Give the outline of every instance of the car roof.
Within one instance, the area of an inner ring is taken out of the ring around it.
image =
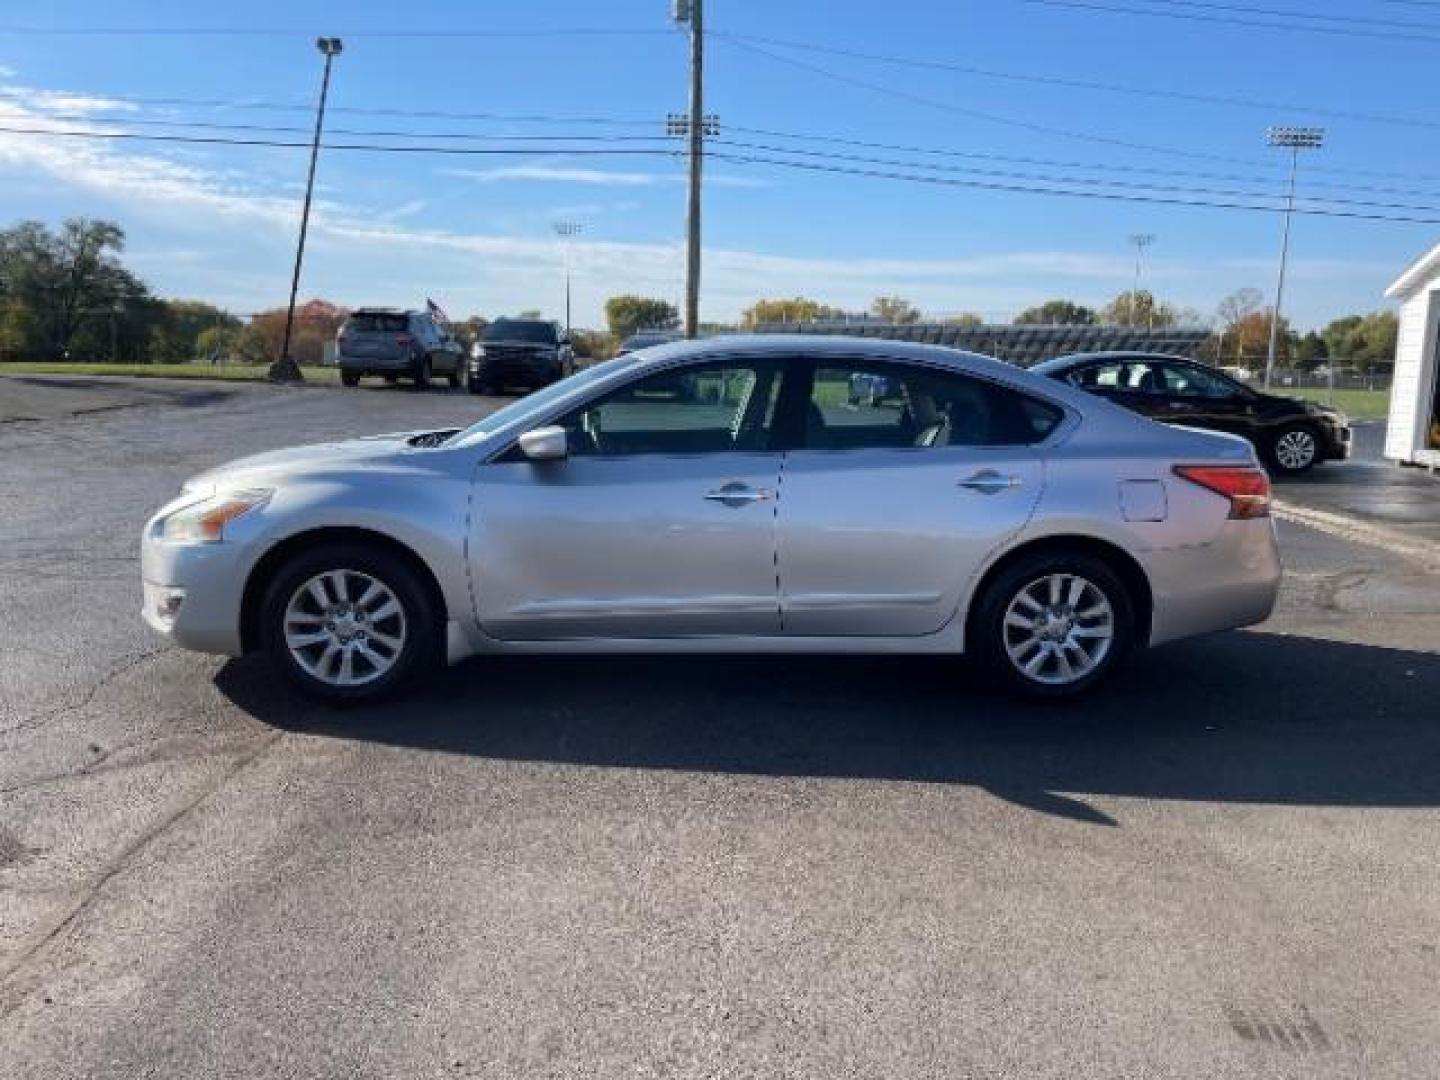
[[[1067,369],[1085,363],[1113,360],[1132,361],[1154,361],[1196,363],[1193,359],[1185,356],[1138,350],[1112,350],[1069,354],[1042,361],[1032,366],[1031,370],[1050,372]]]

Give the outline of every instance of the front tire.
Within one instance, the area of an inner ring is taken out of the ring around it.
[[[461,370],[457,368],[447,374],[448,385],[452,389],[458,389],[462,384],[463,379]]]
[[[416,361],[414,376],[414,383],[415,389],[420,390],[428,389],[431,382],[431,362],[429,356],[424,356]]]
[[[346,387],[355,387],[359,385],[360,379],[359,373],[349,370],[342,369],[340,374],[342,385]]]
[[[1296,476],[1306,472],[1320,461],[1320,444],[1318,436],[1313,428],[1305,424],[1292,424],[1282,428],[1274,434],[1267,449],[1267,459],[1278,474],[1288,476]]]
[[[335,703],[368,700],[393,692],[420,671],[435,665],[443,636],[441,616],[417,572],[404,560],[384,550],[348,542],[303,551],[283,565],[266,590],[260,611],[260,641],[272,660],[303,693]]]
[[[971,646],[986,668],[1012,689],[1033,697],[1062,698],[1081,695],[1103,681],[1132,649],[1134,642],[1134,603],[1126,586],[1106,562],[1084,553],[1039,552],[1007,566],[985,589],[969,627]]]

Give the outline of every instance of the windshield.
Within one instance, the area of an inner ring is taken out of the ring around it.
[[[482,340],[489,341],[516,341],[536,343],[553,343],[556,339],[555,327],[549,322],[534,320],[499,319],[487,327]]]
[[[452,443],[474,438],[483,438],[527,416],[543,411],[551,404],[582,388],[600,380],[617,370],[633,363],[629,356],[610,360],[588,368],[519,399],[479,420],[446,441]]]

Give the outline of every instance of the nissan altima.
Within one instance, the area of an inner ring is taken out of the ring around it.
[[[328,699],[364,699],[392,691],[429,666],[480,652],[882,652],[974,657],[995,680],[1036,695],[1065,696],[1091,689],[1137,648],[1262,621],[1272,610],[1281,576],[1266,476],[1250,444],[1235,436],[1163,426],[1075,388],[972,353],[867,338],[773,335],[672,343],[590,368],[457,430],[409,432],[258,454],[196,477],[144,526],[142,545],[144,619],[181,647],[221,654],[263,653],[303,690]],[[857,381],[888,386],[886,395],[853,395]]]

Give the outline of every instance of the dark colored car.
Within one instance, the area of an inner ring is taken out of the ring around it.
[[[622,342],[615,353],[616,358],[646,348],[681,340],[681,335],[672,331],[656,330],[642,330],[631,335]]]
[[[1275,472],[1286,475],[1300,474],[1322,461],[1349,458],[1352,435],[1347,418],[1340,411],[1322,405],[1258,391],[1213,368],[1182,357],[1133,353],[1074,354],[1036,364],[1031,370],[1095,394],[1161,422],[1240,435],[1248,439]]]
[[[469,367],[469,390],[475,394],[494,393],[510,387],[541,388],[574,373],[574,354],[569,337],[559,324],[550,320],[501,318],[487,326],[480,341],[473,346]]]
[[[428,387],[433,374],[446,376],[452,387],[459,387],[464,373],[463,349],[445,328],[425,312],[378,308],[363,308],[350,313],[337,336],[337,361],[344,386],[357,386],[362,376],[381,376],[392,383],[403,377],[413,380],[417,388]]]

